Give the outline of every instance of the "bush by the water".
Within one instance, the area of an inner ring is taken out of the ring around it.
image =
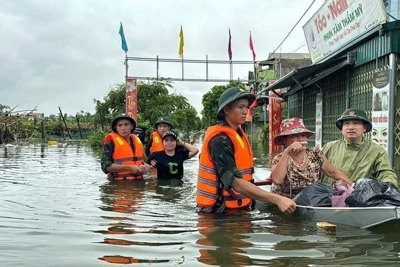
[[[107,133],[101,130],[98,130],[93,133],[93,134],[88,137],[87,141],[86,141],[89,146],[94,147],[100,147],[102,146],[102,142]]]

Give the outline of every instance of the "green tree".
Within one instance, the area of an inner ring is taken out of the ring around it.
[[[96,106],[95,107],[94,123],[97,125],[100,125],[102,130],[108,130],[110,125],[113,118],[118,115],[125,112],[125,84],[120,84],[110,90],[108,94],[104,98],[104,102],[96,99],[93,100]]]
[[[216,124],[217,120],[216,121],[216,116],[218,108],[218,100],[222,93],[229,88],[233,87],[237,86],[235,87],[245,88],[244,84],[240,82],[230,82],[229,84],[225,85],[221,85],[215,86],[208,92],[204,95],[203,94],[202,102],[203,106],[202,115],[202,124],[203,128],[206,128],[212,125]]]
[[[179,129],[186,134],[189,134],[190,132],[197,131],[201,129],[201,121],[197,114],[196,110],[192,107],[188,107],[188,108],[177,109],[170,117],[171,118],[171,122],[175,125],[175,127]]]
[[[200,129],[200,120],[194,107],[190,104],[185,96],[173,94],[169,94],[168,88],[172,88],[171,81],[153,81],[149,83],[138,83],[138,125],[143,127],[152,128],[154,123],[158,118],[167,116],[173,122],[177,129],[186,133]],[[102,129],[109,129],[112,119],[117,115],[125,112],[125,84],[121,84],[115,86],[102,101],[94,99],[96,112],[95,119],[98,124],[102,125]]]

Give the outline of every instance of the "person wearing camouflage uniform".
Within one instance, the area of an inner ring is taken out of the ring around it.
[[[263,190],[252,183],[252,179],[254,170],[251,148],[246,135],[242,129],[241,126],[245,121],[249,106],[255,99],[255,95],[235,87],[226,90],[220,97],[218,103],[217,119],[220,124],[209,127],[206,132],[200,156],[200,162],[197,186],[197,212],[220,213],[227,209],[232,209],[249,208],[252,203],[252,199],[270,202],[278,206],[281,211],[287,213],[293,213],[297,207],[291,199]]]
[[[365,112],[358,109],[351,108],[346,110],[336,122],[336,126],[341,132],[344,138],[342,140],[338,140],[327,143],[323,148],[323,152],[330,162],[339,169],[346,174],[355,182],[359,179],[368,177],[372,177],[384,182],[389,182],[398,187],[398,179],[396,174],[392,168],[387,153],[383,147],[376,143],[369,140],[364,137],[364,133],[370,132],[372,128],[372,124],[367,117]],[[322,182],[330,184],[334,181],[330,176],[322,175]]]

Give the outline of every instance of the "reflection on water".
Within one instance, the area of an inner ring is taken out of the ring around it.
[[[259,201],[253,211],[238,211],[223,215],[198,214],[194,213],[198,157],[185,162],[185,178],[181,181],[159,181],[149,176],[145,181],[109,182],[100,170],[99,152],[79,145],[70,145],[66,147],[50,147],[46,145],[0,146],[0,229],[0,261],[3,266],[121,266],[129,264],[135,266],[382,266],[399,266],[400,238],[399,224],[389,224],[371,229],[360,229],[340,225],[332,232],[317,228],[315,222],[292,216],[281,215],[275,207]],[[268,175],[266,153],[255,149],[257,173],[260,179]]]
[[[248,266],[252,264],[252,261],[250,257],[246,255],[245,248],[252,247],[252,243],[248,239],[250,233],[252,233],[252,225],[250,213],[245,211],[237,211],[236,214],[224,215],[199,214],[197,226],[198,231],[203,237],[197,240],[196,244],[200,245],[198,261],[202,263],[210,265],[239,266]]]

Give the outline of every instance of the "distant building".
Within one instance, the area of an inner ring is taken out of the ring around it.
[[[275,79],[279,79],[291,72],[294,69],[311,65],[312,64],[311,57],[309,53],[270,53],[267,61],[273,61],[274,63],[275,77],[276,75]]]

